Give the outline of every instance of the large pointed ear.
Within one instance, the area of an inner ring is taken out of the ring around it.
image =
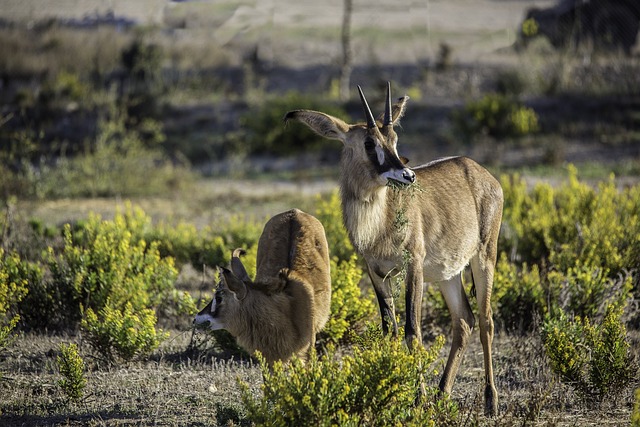
[[[247,287],[245,283],[237,277],[235,275],[233,272],[223,267],[220,267],[221,284],[231,291],[235,296],[238,300],[242,300],[246,297],[247,293]]]
[[[346,141],[346,134],[349,130],[349,125],[342,120],[321,112],[306,110],[295,110],[287,113],[284,118],[285,124],[290,120],[296,120],[305,124],[316,133],[321,136],[330,139],[335,139],[344,142]]]
[[[401,97],[393,104],[392,109],[392,119],[393,127],[397,125],[404,114],[405,113],[407,101],[409,100],[409,96],[405,96]]]
[[[391,119],[392,126],[398,125],[400,120],[405,113],[407,101],[409,100],[409,96],[405,96],[401,97],[392,105],[391,112]],[[383,123],[384,121],[384,114],[380,114],[378,117],[378,122]]]
[[[242,281],[246,283],[252,282],[243,264],[240,259],[240,256],[246,253],[243,249],[238,248],[233,251],[230,266],[233,273]]]

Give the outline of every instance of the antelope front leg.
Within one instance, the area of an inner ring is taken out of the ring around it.
[[[389,279],[378,274],[367,260],[367,265],[370,278],[372,282],[379,306],[382,320],[382,328],[385,335],[389,333],[389,328],[391,327],[393,335],[397,336],[398,332],[398,328],[395,315],[395,309],[392,292]]]
[[[421,263],[418,262],[408,266],[406,281],[406,314],[405,337],[407,345],[411,348],[413,341],[417,340],[418,344],[422,344],[421,322],[422,318],[421,312],[423,293],[423,272]]]
[[[447,281],[439,282],[439,288],[446,302],[451,315],[452,325],[452,342],[448,360],[439,385],[440,391],[450,394],[452,389],[459,366],[473,329],[475,323],[475,319],[463,286],[460,273]]]

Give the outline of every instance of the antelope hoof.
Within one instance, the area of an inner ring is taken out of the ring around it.
[[[414,334],[409,334],[405,336],[405,340],[406,344],[409,349],[413,349],[415,345],[416,346],[422,345],[422,340],[420,339],[421,337]]]
[[[485,416],[493,417],[498,415],[498,396],[497,391],[493,385],[487,384],[485,388]]]

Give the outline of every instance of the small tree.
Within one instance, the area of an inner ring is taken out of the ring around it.
[[[69,400],[77,401],[82,398],[86,384],[86,379],[84,373],[85,366],[82,358],[79,354],[76,344],[60,344],[60,350],[61,354],[57,357],[57,363],[59,372],[62,377],[58,382],[58,384]]]

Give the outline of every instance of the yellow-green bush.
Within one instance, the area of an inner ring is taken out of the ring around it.
[[[262,231],[264,225],[240,216],[235,216],[215,226],[208,226],[198,231],[194,224],[180,222],[175,225],[161,223],[156,226],[146,235],[148,240],[158,241],[160,253],[164,256],[170,256],[174,258],[180,263],[188,262],[198,269],[205,265],[211,267],[228,265],[233,249],[240,247],[246,249],[256,244]]]
[[[331,261],[331,285],[332,289],[331,304],[331,315],[321,335],[332,341],[338,341],[344,338],[347,331],[360,331],[364,326],[365,322],[370,321],[375,311],[371,291],[364,295],[359,286],[363,273],[358,264],[356,255],[352,255],[349,260],[339,260],[335,256]]]
[[[528,191],[525,181],[519,177],[502,177],[502,184],[505,197],[503,225],[500,241],[500,252],[509,254],[511,259],[527,265],[538,265],[544,267],[539,273],[543,293],[547,301],[547,309],[554,313],[564,310],[578,316],[591,318],[602,315],[607,304],[623,305],[633,292],[638,295],[640,291],[637,287],[637,272],[640,268],[640,185],[618,190],[613,177],[594,188],[578,180],[576,167],[569,166],[567,181],[556,187],[543,183],[537,184]],[[498,309],[503,310],[507,301],[503,300]],[[510,311],[517,311],[517,307],[509,307]],[[502,284],[508,287],[508,281]]]
[[[640,267],[640,186],[632,186],[619,191],[613,178],[594,188],[578,180],[576,167],[569,165],[567,181],[555,188],[545,183],[536,184],[532,190],[528,191],[524,180],[518,176],[503,176],[501,181],[505,197],[503,220],[507,231],[501,237],[501,251],[514,254],[516,258],[530,264],[549,260],[562,272],[574,266],[578,259],[584,264],[608,269],[613,277],[625,269],[636,269]]]
[[[29,279],[34,277],[39,278],[42,274],[39,269],[31,264],[21,261],[20,256],[16,253],[7,253],[0,247],[0,324],[5,323],[12,314],[16,314],[18,304],[28,293]]]
[[[332,257],[336,257],[340,260],[349,260],[355,252],[343,222],[341,203],[338,191],[334,191],[327,197],[318,196],[316,205],[316,209],[314,214],[324,226],[330,253]]]
[[[193,180],[193,175],[185,165],[174,162],[157,147],[147,145],[143,139],[141,131],[126,128],[125,119],[116,115],[115,118],[99,123],[99,129],[95,140],[81,152],[72,157],[62,156],[56,159],[54,168],[45,163],[39,165],[38,173],[29,175],[26,167],[24,177],[32,187],[26,195],[41,198],[131,196],[159,194],[189,186]],[[153,138],[165,138],[161,133]]]
[[[59,254],[50,247],[48,258],[51,280],[44,291],[49,307],[39,314],[44,317],[45,326],[74,328],[82,317],[82,308],[99,312],[109,303],[113,309],[123,310],[128,303],[137,311],[148,308],[156,309],[169,301],[173,304],[179,303],[186,307],[194,307],[188,294],[175,292],[175,284],[178,273],[171,258],[160,256],[157,242],[146,243],[142,237],[151,222],[141,210],[133,210],[129,207],[125,214],[117,213],[113,220],[103,220],[93,213],[75,233],[68,224],[63,231],[64,246]],[[175,299],[184,298],[182,302]]]
[[[454,423],[457,418],[457,407],[449,401],[437,400],[437,388],[425,387],[425,393],[421,393],[421,387],[435,381],[436,372],[433,365],[444,342],[444,337],[439,337],[429,349],[417,345],[410,352],[400,338],[386,337],[369,342],[364,346],[354,346],[353,354],[340,357],[335,349],[331,348],[321,358],[311,357],[306,365],[297,359],[286,365],[278,362],[270,369],[263,360],[261,364],[264,381],[261,396],[255,397],[251,394],[247,385],[243,384],[242,397],[249,419],[258,425],[281,426],[303,425],[326,426],[434,426]]]
[[[86,379],[84,373],[85,366],[82,358],[78,352],[77,344],[60,344],[60,354],[57,358],[57,364],[59,372],[62,377],[57,383],[69,400],[77,401],[82,398],[86,384]]]
[[[610,277],[608,269],[587,264],[583,264],[581,260],[577,260],[575,265],[565,271],[555,270],[548,272],[547,279],[551,304],[550,309],[553,313],[564,311],[581,317],[594,318],[603,316],[608,304],[623,308],[631,297],[633,274],[621,274],[615,278]]]
[[[328,144],[325,140],[314,133],[305,126],[297,123],[290,123],[287,127],[283,126],[283,116],[288,111],[301,108],[306,108],[327,113],[347,120],[348,116],[342,108],[333,103],[324,101],[318,98],[308,96],[295,92],[290,92],[271,99],[267,99],[255,106],[240,118],[240,123],[243,135],[235,146],[229,147],[232,151],[238,151],[244,153],[265,153],[283,155],[319,148]]]
[[[538,116],[533,109],[524,106],[512,98],[499,94],[488,94],[476,101],[468,102],[463,109],[454,112],[453,121],[456,129],[469,140],[478,135],[487,135],[497,138],[517,137],[537,132],[539,128]]]
[[[195,268],[199,269],[204,265],[212,266],[223,265],[229,262],[231,249],[228,248],[223,238],[220,236],[209,235],[209,230],[205,229],[200,231],[192,224],[180,222],[174,226],[164,223],[158,224],[148,236],[151,240],[159,242],[158,249],[163,256],[171,256],[180,263],[191,263]]]
[[[545,351],[549,359],[552,370],[559,376],[561,380],[574,388],[581,398],[588,402],[594,401],[599,402],[606,398],[616,398],[637,376],[638,367],[631,354],[625,326],[621,319],[624,307],[609,305],[601,323],[594,323],[587,318],[576,317],[572,320],[563,313],[554,317],[548,316],[543,325],[542,335]]]
[[[18,313],[20,304],[29,293],[29,281],[38,281],[42,280],[42,272],[38,265],[21,260],[19,255],[15,252],[7,253],[0,247],[0,350],[6,347],[9,341],[10,335],[20,319],[20,315]]]
[[[114,306],[121,307],[129,301],[135,308],[157,306],[166,292],[173,288],[177,274],[171,258],[161,258],[157,249],[157,243],[153,242],[149,245],[143,240],[133,241],[131,233],[126,227],[122,216],[117,215],[114,221],[103,221],[97,216],[91,216],[86,229],[89,240],[87,246],[73,245],[72,234],[69,225],[64,230],[65,248],[58,258],[50,251],[50,265],[54,282],[68,286],[76,304],[83,304],[86,308],[101,309],[109,299]]]
[[[156,329],[157,318],[153,310],[147,308],[135,309],[132,303],[128,302],[121,308],[107,303],[97,314],[90,308],[86,310],[85,316],[81,322],[81,327],[85,334],[88,342],[98,355],[110,362],[121,361],[126,361],[147,356],[158,347],[161,342],[168,337],[168,334]]]
[[[497,263],[495,271],[492,298],[494,313],[494,317],[505,330],[519,332],[531,330],[534,324],[536,313],[542,317],[547,313],[547,300],[548,292],[541,279],[538,267],[534,265],[530,267],[524,264],[519,268],[514,264],[508,261],[505,253],[502,253]]]

